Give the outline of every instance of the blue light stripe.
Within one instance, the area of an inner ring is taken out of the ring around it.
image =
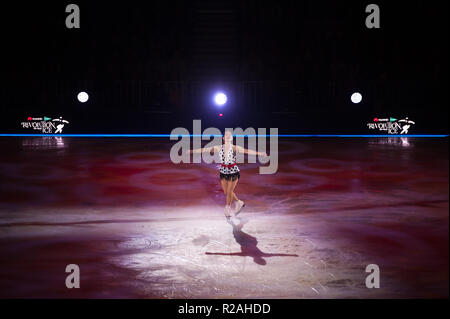
[[[151,137],[168,138],[172,135],[168,134],[0,134],[0,137],[128,137]],[[285,137],[365,137],[363,138],[370,137],[370,138],[377,137],[413,137],[436,138],[448,137],[450,135],[422,134],[406,134],[402,135],[396,134],[381,135],[355,134],[279,134],[272,136]],[[223,135],[211,135],[189,134],[190,135],[182,134],[177,135],[173,135],[176,137],[201,137],[203,136],[207,137],[215,136],[220,137]],[[262,135],[234,135],[240,137],[256,137],[261,136],[270,137],[270,134]]]

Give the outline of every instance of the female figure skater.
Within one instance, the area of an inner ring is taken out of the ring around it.
[[[220,161],[219,173],[221,185],[226,198],[225,215],[228,218],[232,217],[232,212],[234,213],[234,215],[238,214],[245,205],[246,204],[237,197],[234,191],[240,177],[240,171],[236,163],[236,152],[253,155],[267,156],[266,152],[258,152],[240,147],[233,144],[233,137],[230,131],[226,131],[223,137],[223,143],[221,146],[217,146],[206,148],[202,148],[194,150],[190,150],[190,153],[196,153],[211,152],[211,150],[218,152]],[[235,209],[232,211],[231,206],[232,202],[235,202]]]

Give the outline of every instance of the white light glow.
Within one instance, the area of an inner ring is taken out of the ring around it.
[[[77,95],[77,99],[81,102],[83,103],[85,102],[89,99],[89,95],[85,92],[81,92]]]
[[[356,92],[351,95],[351,101],[356,104],[361,102],[362,100],[362,95],[360,93]]]
[[[227,101],[227,96],[223,93],[218,93],[214,96],[214,100],[216,104],[222,106],[220,105],[224,105]]]

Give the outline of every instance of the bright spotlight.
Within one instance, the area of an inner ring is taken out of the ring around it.
[[[218,93],[214,96],[214,100],[216,104],[220,106],[224,105],[227,101],[227,96],[223,93]]]
[[[79,94],[78,92],[77,99],[82,103],[86,102],[89,98],[88,94],[85,92],[80,92]]]
[[[361,102],[362,100],[362,95],[360,93],[356,92],[351,95],[351,101],[356,104]]]

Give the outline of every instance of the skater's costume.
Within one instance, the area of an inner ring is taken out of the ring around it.
[[[219,169],[220,173],[220,179],[223,179],[235,181],[235,180],[240,178],[240,172],[238,167],[236,164],[236,155],[231,146],[229,147],[228,154],[225,154],[225,145],[222,145],[221,149],[219,153],[220,161],[220,165]]]

